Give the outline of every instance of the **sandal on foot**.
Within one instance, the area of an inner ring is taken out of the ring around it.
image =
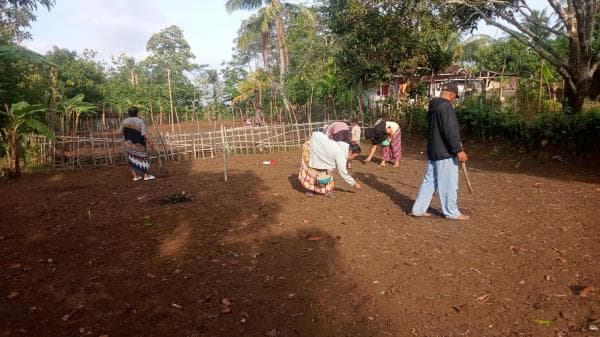
[[[138,177],[134,177],[133,179],[134,183],[136,181],[138,181],[144,178],[140,176],[136,176]]]
[[[155,176],[148,174],[144,176],[144,179],[145,181],[152,180],[156,179]]]

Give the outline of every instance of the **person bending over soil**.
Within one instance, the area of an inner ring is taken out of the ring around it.
[[[372,128],[365,131],[365,138],[371,140],[372,146],[369,155],[365,161],[367,162],[371,161],[377,149],[377,145],[380,144],[383,146],[383,157],[380,166],[385,166],[387,161],[390,161],[394,163],[394,167],[398,167],[400,162],[402,152],[401,151],[401,134],[399,125],[395,122],[385,121],[381,120]]]
[[[349,145],[348,143],[341,141],[335,141],[331,139],[324,133],[316,131],[312,133],[310,140],[304,143],[303,147],[300,171],[298,178],[303,187],[307,190],[307,195],[320,194],[320,195],[333,196],[333,192],[335,185],[331,172],[337,168],[343,180],[356,189],[361,189],[360,184],[353,179],[348,173],[347,168],[347,161],[353,159],[360,151],[360,147],[356,144]]]

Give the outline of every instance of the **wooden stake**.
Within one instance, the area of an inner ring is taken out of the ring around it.
[[[224,129],[223,125],[221,125],[221,136],[223,149],[223,153],[224,171],[224,179],[226,183],[228,181],[227,170],[227,151],[226,144],[225,140]]]

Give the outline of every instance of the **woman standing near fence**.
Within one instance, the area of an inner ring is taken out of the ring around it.
[[[133,106],[128,109],[128,118],[124,119],[122,122],[119,132],[123,134],[125,141],[125,150],[127,155],[129,168],[133,175],[133,181],[138,181],[142,179],[147,180],[152,180],[156,178],[152,175],[148,174],[149,167],[150,167],[147,147],[151,141],[146,138],[146,131],[144,121],[138,117],[138,111],[137,107]]]

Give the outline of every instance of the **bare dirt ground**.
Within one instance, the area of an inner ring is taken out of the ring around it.
[[[421,145],[405,148],[405,157],[399,169],[355,162],[352,174],[366,187],[357,193],[347,193],[348,186],[339,178],[336,198],[309,197],[300,191],[296,180],[299,152],[238,156],[229,159],[229,182],[223,182],[222,159],[168,163],[169,177],[153,181],[133,183],[125,166],[87,171],[38,173],[0,186],[0,336],[314,336],[599,336],[600,319],[600,219],[600,176],[558,163],[515,165],[514,161],[489,155],[489,149],[472,149],[470,166],[475,195],[460,188],[460,207],[472,217],[468,222],[453,222],[437,216],[416,219],[407,216],[425,167]],[[192,201],[177,203],[161,203],[163,197],[178,194]],[[266,159],[276,159],[275,165],[261,165]]]

